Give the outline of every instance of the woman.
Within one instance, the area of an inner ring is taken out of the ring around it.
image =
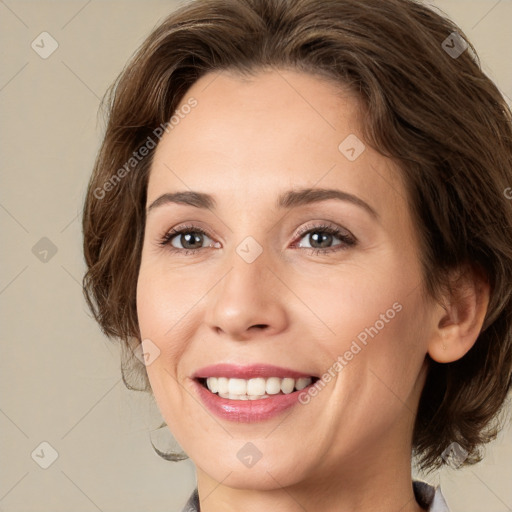
[[[511,318],[512,205],[505,192],[512,182],[512,114],[495,85],[481,71],[473,48],[455,24],[412,0],[202,0],[183,5],[152,32],[111,89],[108,126],[90,182],[84,210],[85,296],[104,333],[123,342],[125,383],[135,373],[142,381],[138,387],[152,392],[170,430],[197,468],[197,487],[184,511],[283,510],[440,512],[448,509],[440,490],[411,479],[411,455],[428,471],[448,462],[461,467],[479,461],[479,447],[496,435],[495,421],[510,387],[512,368]]]

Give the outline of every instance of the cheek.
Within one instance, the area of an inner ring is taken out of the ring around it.
[[[197,327],[204,312],[201,301],[205,299],[204,295],[208,285],[199,275],[186,277],[183,271],[168,268],[160,261],[152,260],[143,256],[137,284],[137,315],[142,339],[149,339],[159,350],[159,357],[145,369],[158,402],[160,391],[171,396],[173,401],[180,398],[178,381],[182,382],[185,376],[180,370],[187,354],[187,350],[197,335]]]
[[[156,266],[143,263],[140,269],[137,287],[137,314],[142,340],[148,340],[157,347],[158,355],[145,369],[147,373],[152,391],[162,415],[167,423],[173,420],[173,411],[182,409],[181,395],[177,378],[176,360],[178,361],[183,350],[182,337],[174,334],[173,328],[179,320],[180,316],[176,303],[179,296],[179,290],[172,294],[172,301],[170,295],[169,288]]]
[[[178,340],[178,337],[173,335],[175,331],[183,329],[187,322],[187,316],[196,304],[204,294],[204,290],[198,288],[198,282],[193,282],[180,276],[180,271],[167,269],[157,262],[147,261],[143,259],[139,273],[137,288],[137,315],[142,336],[147,338],[164,339],[171,344]]]
[[[344,313],[354,312],[345,323],[341,317],[338,322],[340,332],[346,327],[346,333],[337,337],[337,342],[329,345],[329,358],[325,372],[336,376],[329,384],[332,416],[331,429],[338,441],[334,442],[342,452],[344,443],[357,445],[371,442],[386,432],[399,428],[404,435],[408,430],[409,422],[413,420],[418,394],[421,388],[421,372],[425,357],[421,335],[421,314],[418,310],[419,298],[395,290],[388,296],[375,298],[365,301],[364,307],[359,308],[349,303],[344,304]]]
[[[357,332],[348,339],[343,341],[343,349],[337,352],[342,355],[343,365],[338,386],[339,393],[348,400],[355,398],[362,404],[366,404],[365,409],[360,411],[359,421],[365,421],[371,411],[380,411],[381,417],[379,421],[386,422],[394,421],[404,409],[414,410],[415,399],[420,385],[422,368],[424,364],[426,352],[426,339],[422,309],[422,298],[418,295],[398,291],[386,300],[380,300],[366,305],[366,320],[362,324],[350,326]]]
[[[167,316],[168,307],[168,303],[166,291],[166,287],[163,281],[158,279],[154,272],[152,272],[149,265],[142,265],[140,271],[137,286],[137,312],[141,335],[145,338],[159,338],[162,330],[171,326],[172,319]]]
[[[183,351],[186,339],[183,334],[177,335],[182,325],[180,321],[185,315],[183,297],[176,285],[170,286],[169,280],[161,273],[156,265],[145,264],[143,260],[140,269],[137,286],[137,316],[142,340],[148,340],[157,347],[158,356],[146,369],[153,391],[158,400],[159,391],[165,381],[165,386],[173,386],[176,373],[176,363]]]
[[[315,282],[298,281],[293,285],[300,295],[306,297],[309,310],[323,323],[322,332],[327,333],[321,337],[326,345],[331,347],[336,354],[349,348],[351,340],[358,339],[363,343],[373,335],[377,335],[388,330],[390,325],[400,322],[400,316],[406,294],[411,288],[402,280],[396,279],[392,270],[380,271],[370,271],[366,268],[350,267],[341,272],[323,276]],[[325,284],[319,287],[319,282]]]
[[[413,260],[397,253],[379,259],[378,265],[369,265],[359,269],[354,267],[326,281],[330,284],[322,289],[312,287],[308,292],[308,303],[329,328],[329,333],[316,341],[320,343],[318,353],[323,352],[325,369],[338,377],[336,386],[342,395],[350,389],[346,396],[365,396],[367,400],[396,393],[400,396],[408,396],[415,384],[426,354],[426,339],[424,326],[426,321],[426,307],[421,296],[420,269]]]

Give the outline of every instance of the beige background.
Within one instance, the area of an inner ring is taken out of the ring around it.
[[[149,445],[149,430],[157,427],[161,418],[155,405],[140,393],[126,391],[120,377],[117,346],[104,338],[86,310],[80,284],[84,270],[79,217],[85,189],[102,133],[102,124],[97,122],[98,101],[127,60],[157,22],[178,5],[171,1],[32,1],[0,0],[1,73],[0,80],[2,183],[0,190],[0,221],[3,234],[0,291],[2,338],[0,416],[1,461],[0,484],[0,511],[7,512],[179,511],[196,484],[192,462],[170,463],[158,458]],[[426,477],[430,482],[440,482],[453,512],[512,512],[512,430],[510,423],[488,451],[486,462],[462,471],[449,470]],[[439,0],[434,3],[452,17],[475,43],[485,69],[507,96],[512,98],[512,1]],[[30,46],[42,31],[48,31],[60,46],[51,56],[44,60]],[[35,462],[49,461],[51,449],[39,444],[46,441],[59,455],[46,470]]]

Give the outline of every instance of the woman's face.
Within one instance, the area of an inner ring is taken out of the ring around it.
[[[424,381],[432,309],[423,292],[417,234],[406,204],[406,194],[394,164],[361,142],[362,113],[356,99],[315,76],[284,70],[259,73],[250,81],[228,73],[208,74],[194,84],[178,107],[179,116],[156,148],[148,184],[146,228],[137,292],[138,317],[144,348],[149,353],[147,371],[158,405],[172,433],[197,466],[198,477],[240,488],[271,489],[306,481],[321,484],[335,471],[349,478],[400,457],[410,462],[410,440],[417,404]]]

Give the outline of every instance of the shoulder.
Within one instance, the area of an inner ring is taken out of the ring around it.
[[[181,512],[200,512],[199,503],[198,493],[198,489],[196,488],[195,488]]]
[[[450,512],[446,502],[439,486],[435,487],[421,481],[413,481],[413,488],[416,499],[419,504],[430,512]]]

